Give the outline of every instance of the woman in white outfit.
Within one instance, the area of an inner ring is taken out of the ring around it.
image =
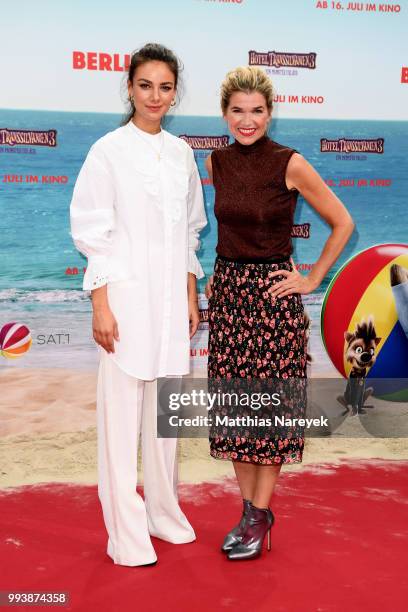
[[[161,120],[175,100],[179,70],[177,57],[162,45],[148,44],[132,55],[128,77],[128,89],[131,111],[123,125],[100,139],[92,146],[78,176],[71,205],[71,230],[75,245],[89,260],[82,287],[92,292],[94,338],[101,348],[97,390],[98,460],[98,492],[108,536],[107,553],[116,564],[134,566],[156,563],[157,557],[149,536],[154,536],[173,543],[187,543],[195,540],[194,531],[178,505],[177,490],[176,439],[157,438],[155,378],[174,375],[179,376],[189,372],[189,341],[197,329],[199,320],[196,280],[204,275],[196,256],[199,232],[206,224],[201,184],[192,149],[183,141],[161,128]],[[141,434],[144,472],[144,499],[136,492],[138,442]]]

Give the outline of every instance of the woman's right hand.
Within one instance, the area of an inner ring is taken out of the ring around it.
[[[94,308],[92,326],[93,324],[93,336],[96,342],[109,353],[115,353],[114,340],[119,341],[119,334],[117,322],[113,314],[108,305],[96,308]]]
[[[208,299],[212,297],[213,278],[213,275],[211,275],[206,285],[205,290],[205,295],[207,298]]]

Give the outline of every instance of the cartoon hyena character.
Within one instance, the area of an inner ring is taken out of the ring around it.
[[[363,406],[367,398],[372,394],[373,388],[371,387],[365,389],[365,378],[367,374],[367,370],[372,367],[376,359],[375,351],[381,340],[376,334],[373,318],[369,317],[365,322],[364,318],[356,327],[355,331],[351,333],[347,331],[344,335],[347,345],[345,351],[346,358],[352,365],[344,395],[337,398],[339,402],[346,407],[346,411],[342,414],[349,412],[353,415],[360,413],[365,414]]]

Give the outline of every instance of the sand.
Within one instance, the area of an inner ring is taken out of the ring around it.
[[[89,484],[97,484],[97,448],[95,403],[96,373],[61,369],[2,368],[0,374],[0,487],[6,488],[29,484],[49,482],[71,482]],[[368,460],[372,459],[395,460],[408,459],[408,440],[404,438],[369,438],[357,418],[347,420],[336,437],[307,439],[302,464],[284,466],[284,470],[301,470],[307,468],[324,469],[324,465],[350,460]],[[216,480],[234,474],[231,462],[209,458],[207,439],[180,439],[179,444],[179,482],[192,483]],[[138,479],[143,480],[141,472]]]

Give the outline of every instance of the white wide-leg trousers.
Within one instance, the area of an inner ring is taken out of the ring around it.
[[[176,451],[177,439],[157,438],[156,381],[143,381],[130,376],[120,369],[105,351],[101,349],[98,375],[97,396],[98,470],[98,492],[108,536],[107,554],[112,558],[115,564],[134,566],[156,562],[156,554],[150,539],[151,535],[176,544],[195,541],[195,533],[178,504]],[[141,436],[145,500],[136,492],[138,444]]]

